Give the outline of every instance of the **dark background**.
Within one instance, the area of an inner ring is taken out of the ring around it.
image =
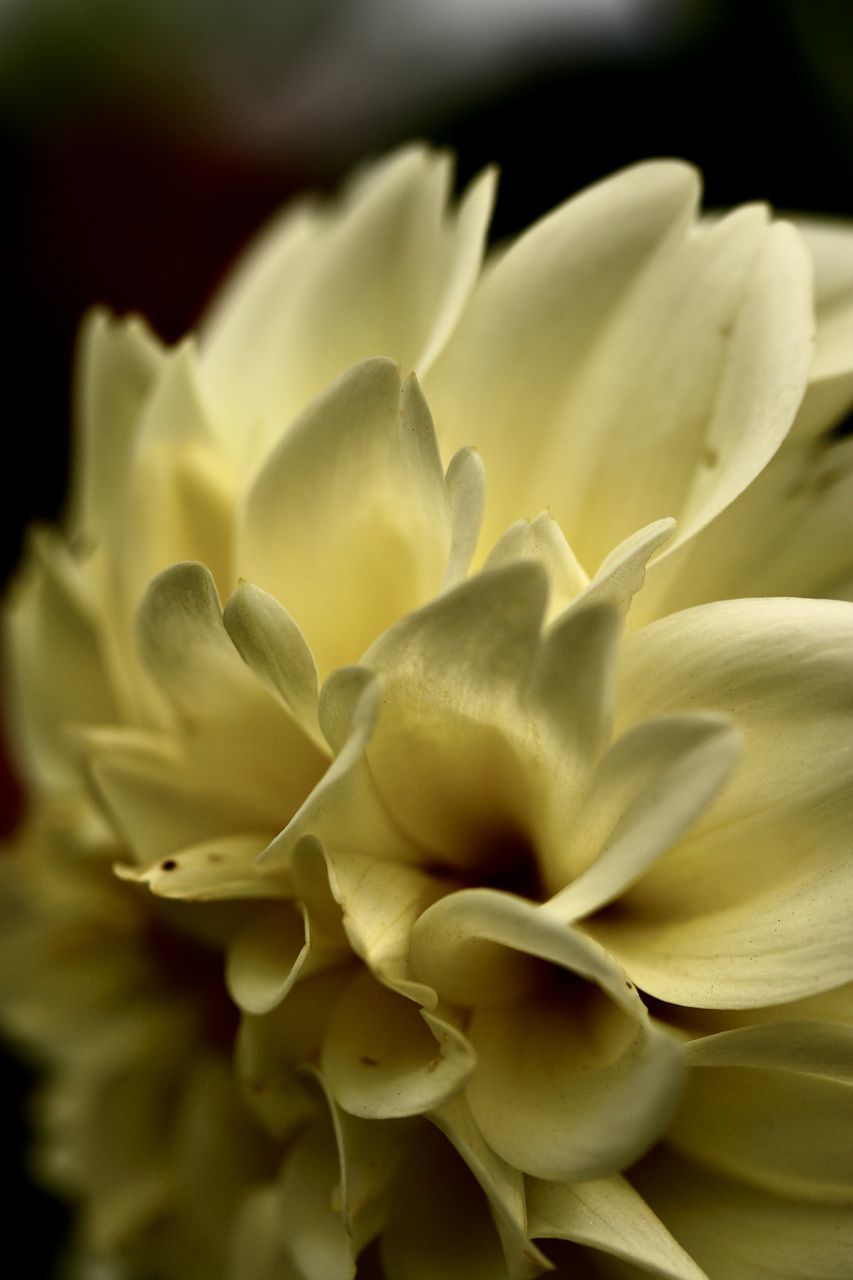
[[[80,22],[60,21],[59,13],[0,25],[0,349],[5,446],[0,561],[4,579],[14,567],[25,522],[57,516],[65,484],[72,344],[81,313],[94,302],[144,313],[162,336],[173,341],[191,325],[239,245],[281,201],[304,186],[331,186],[353,162],[415,135],[455,148],[462,182],[492,161],[503,171],[494,233],[497,238],[519,229],[578,188],[635,159],[663,155],[685,156],[704,170],[709,206],[766,198],[779,209],[853,216],[853,8],[847,0],[704,0],[649,4],[648,21],[608,33],[513,34],[486,69],[461,57],[455,29],[433,31],[430,49],[373,46],[333,0],[318,0],[311,6],[256,0],[244,29],[229,28],[221,3],[172,9],[80,0]],[[26,1068],[12,1060],[1,1062],[7,1219],[6,1258],[27,1258],[27,1277],[48,1277],[66,1225],[64,1211],[29,1182],[24,1171]],[[288,89],[303,82],[316,92],[321,107],[309,119]],[[17,807],[15,784],[7,778],[0,799],[7,830]]]

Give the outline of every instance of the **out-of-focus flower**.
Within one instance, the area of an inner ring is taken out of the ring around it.
[[[799,233],[751,208],[699,225],[693,172],[673,162],[638,166],[580,195],[480,269],[493,180],[487,174],[451,209],[447,160],[410,149],[361,177],[335,207],[302,205],[266,232],[219,299],[196,342],[164,351],[139,323],[93,318],[81,344],[78,468],[64,533],[37,533],[8,613],[17,738],[32,795],[30,817],[4,872],[11,907],[0,964],[6,1023],[46,1061],[40,1145],[45,1174],[83,1204],[82,1250],[161,1276],[312,1280],[567,1276],[845,1280],[852,1246],[851,909],[853,605],[842,599],[748,599],[767,593],[843,595],[852,573],[849,449],[836,425],[853,397],[853,360],[838,343],[852,311],[819,266],[817,359],[809,253]]]

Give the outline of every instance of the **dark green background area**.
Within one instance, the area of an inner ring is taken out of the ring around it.
[[[0,65],[14,66],[0,93],[0,159],[4,184],[0,209],[0,340],[5,457],[0,549],[4,579],[18,558],[21,530],[27,520],[55,518],[64,492],[68,446],[69,390],[74,334],[82,312],[95,301],[145,313],[162,336],[174,341],[192,324],[228,262],[252,230],[284,199],[306,185],[331,185],[341,174],[343,158],[260,155],[232,133],[227,141],[169,103],[157,103],[132,82],[119,93],[102,68],[110,64],[107,38],[98,75],[86,61],[87,49],[59,46],[0,52]],[[499,163],[503,176],[493,235],[498,239],[518,230],[583,185],[641,157],[668,155],[689,158],[706,173],[706,201],[712,208],[760,198],[781,209],[853,216],[853,8],[847,0],[708,0],[684,7],[684,21],[660,44],[614,50],[561,65],[553,58],[546,73],[514,75],[451,105],[436,103],[415,122],[417,135],[457,149],[462,181],[487,163]],[[22,1165],[25,1124],[22,1100],[30,1086],[29,1072],[11,1059],[2,1061],[4,1187],[8,1214],[5,1253],[30,1280],[48,1276],[66,1225],[65,1213],[31,1184]],[[402,141],[412,126],[389,117],[376,150]],[[0,799],[8,826],[14,806],[13,787],[4,782]]]

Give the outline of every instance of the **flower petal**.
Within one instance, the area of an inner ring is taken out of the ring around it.
[[[251,921],[237,936],[227,952],[226,983],[230,996],[239,1007],[252,1014],[264,1014],[281,1002],[287,995],[298,975],[305,944],[305,926],[299,912],[288,902],[280,902]]]
[[[691,1067],[688,1086],[667,1142],[712,1167],[784,1195],[801,1196],[824,1202],[853,1201],[853,1169],[849,1155],[853,1146],[853,1028],[813,1022],[780,1022],[730,1031],[692,1041],[684,1048]]]
[[[411,974],[433,986],[441,998],[474,1007],[468,1034],[477,1056],[477,1066],[465,1091],[475,1121],[489,1145],[511,1165],[540,1177],[576,1180],[609,1174],[643,1152],[667,1123],[676,1103],[683,1072],[681,1052],[673,1039],[650,1024],[644,1006],[618,966],[579,933],[526,901],[489,890],[466,890],[442,899],[424,913],[412,931]]]
[[[796,217],[795,224],[806,241],[814,266],[814,285],[817,320],[817,336],[815,356],[808,389],[792,432],[793,437],[810,437],[832,426],[849,411],[853,398],[853,360],[850,353],[853,340],[853,241],[848,224],[827,219]]]
[[[265,836],[255,833],[241,833],[216,839],[178,850],[165,860],[160,859],[146,866],[137,867],[118,864],[114,869],[121,879],[147,885],[157,896],[193,901],[213,901],[240,898],[282,898],[288,894],[288,880],[279,872],[256,868],[256,855],[265,845]]]
[[[466,576],[475,552],[482,522],[485,500],[485,479],[482,461],[476,451],[469,448],[462,448],[450,459],[445,478],[450,513],[451,535],[451,545],[443,584],[445,588],[454,586]]]
[[[320,776],[327,760],[310,735],[297,723],[285,702],[243,662],[224,626],[216,590],[209,572],[199,564],[178,564],[160,574],[149,587],[138,612],[137,627],[140,649],[146,665],[175,705],[192,748],[194,766],[207,768],[210,787],[221,785],[228,791],[241,786],[266,797],[261,808],[276,811],[278,829],[286,822]],[[234,744],[238,742],[242,764],[239,779],[233,775]],[[311,695],[310,673],[304,672],[306,699]]]
[[[63,738],[60,727],[72,723],[112,723],[117,717],[117,699],[105,668],[103,639],[94,605],[73,560],[60,540],[45,531],[30,535],[27,562],[7,607],[6,626],[10,668],[6,696],[14,727],[13,744],[28,775],[61,790],[78,781],[79,768],[69,741]],[[62,637],[61,661],[56,649],[56,639]]]
[[[337,754],[328,769],[291,820],[262,855],[262,860],[289,865],[299,842],[308,835],[331,849],[342,847],[346,852],[390,859],[414,860],[421,852],[392,819],[380,799],[366,761],[366,748],[376,725],[382,696],[381,685],[375,676],[362,667],[340,668],[323,685],[320,702],[320,721],[324,734]]]
[[[786,443],[745,492],[709,526],[701,531],[679,558],[662,565],[637,601],[632,620],[639,622],[707,601],[750,596],[846,596],[853,571],[853,441],[828,435]]]
[[[744,758],[734,776],[705,817],[626,894],[617,911],[587,920],[583,926],[618,956],[636,982],[663,1000],[702,1007],[739,1008],[790,1000],[835,986],[853,977],[853,950],[850,931],[853,877],[849,853],[853,832],[853,741],[850,734],[853,680],[853,605],[825,601],[765,600],[719,603],[672,616],[634,634],[626,644],[620,704],[623,724],[637,721],[647,714],[706,708],[731,716],[745,736]]]
[[[697,186],[693,171],[672,162],[638,165],[583,192],[522,236],[483,278],[451,342],[425,382],[442,441],[449,449],[468,442],[482,451],[490,481],[485,530],[487,542],[514,520],[549,505],[585,568],[597,562],[633,530],[665,515],[680,520],[674,548],[714,517],[759,473],[789,429],[807,382],[813,325],[808,254],[794,231],[781,223],[768,228],[761,209],[743,209],[711,226],[691,227]],[[521,457],[518,442],[534,423],[538,446]],[[554,475],[565,478],[555,502]]]
[[[142,410],[162,369],[166,353],[140,318],[117,319],[100,309],[93,309],[84,319],[77,352],[76,463],[72,486],[70,527],[73,535],[87,543],[114,538],[126,516],[126,500],[129,486],[134,442]]]
[[[124,508],[111,538],[116,580],[111,584],[122,618],[130,618],[142,593],[155,574],[181,560],[198,560],[208,565],[220,590],[226,595],[234,584],[234,511],[236,478],[217,442],[199,384],[194,345],[189,340],[168,354],[137,422]]]
[[[401,385],[399,368],[387,359],[373,359],[345,373],[287,430],[267,459],[247,494],[238,535],[238,561],[241,573],[279,599],[304,630],[322,672],[358,659],[373,639],[400,616],[432,596],[442,585],[451,545],[449,501],[430,415],[414,378]]]
[[[547,910],[566,920],[577,920],[605,906],[632,885],[660,855],[681,837],[719,792],[740,757],[741,739],[735,727],[724,716],[696,713],[663,717],[641,723],[618,740],[605,755],[591,783],[585,803],[573,825],[569,864],[555,879],[556,896],[547,903]]]
[[[532,1237],[572,1241],[625,1261],[662,1280],[707,1280],[705,1274],[674,1239],[652,1210],[624,1178],[615,1175],[610,1178],[573,1184],[528,1180],[529,1227]]]
[[[549,616],[559,613],[582,592],[589,582],[589,577],[577,560],[558,524],[547,512],[542,512],[533,521],[525,520],[517,521],[503,534],[487,557],[484,568],[490,568],[519,559],[531,559],[542,564],[547,572],[550,588]]]
[[[237,650],[250,669],[266,681],[283,700],[299,725],[319,741],[317,672],[313,656],[302,633],[286,611],[272,596],[248,582],[240,582],[228,601],[223,612],[223,623]]]
[[[631,1173],[631,1180],[679,1242],[713,1280],[768,1280],[847,1280],[853,1248],[853,1215],[848,1204],[830,1204],[782,1196],[707,1169],[698,1163],[661,1147]]]
[[[295,1140],[288,1154],[279,1180],[278,1225],[283,1252],[303,1280],[354,1280],[355,1266],[350,1239],[340,1208],[333,1201],[332,1192],[339,1180],[339,1157],[334,1135],[327,1116],[323,1116],[305,1128]]]
[[[203,337],[204,374],[221,415],[220,430],[239,454],[254,425],[262,443],[274,439],[283,426],[342,370],[372,355],[387,355],[400,362],[406,373],[426,366],[442,347],[477,277],[493,197],[494,176],[487,172],[470,188],[457,213],[446,213],[451,173],[450,157],[410,146],[369,170],[345,192],[336,211],[301,206],[275,223],[239,267],[210,314]]]
[[[381,985],[365,971],[352,980],[333,1009],[323,1043],[321,1069],[333,1097],[349,1113],[369,1119],[389,1119],[422,1114],[434,1108],[458,1091],[473,1070],[474,1056],[466,1038],[449,1023],[434,1014],[423,1013],[415,1003]]]
[[[475,860],[483,852],[484,834],[503,828],[522,829],[531,809],[529,786],[516,744],[530,720],[520,712],[520,688],[536,654],[547,589],[541,566],[519,561],[475,577],[391,628],[369,651],[364,662],[382,674],[384,689],[381,715],[368,748],[369,767],[384,805],[411,837],[449,860]]]

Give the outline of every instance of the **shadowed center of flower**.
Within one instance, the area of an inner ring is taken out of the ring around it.
[[[505,891],[533,901],[544,902],[548,896],[540,871],[536,850],[532,840],[521,830],[508,826],[502,826],[477,834],[465,848],[464,867],[438,857],[428,862],[425,869],[436,877],[453,881],[464,887],[490,888]]]

